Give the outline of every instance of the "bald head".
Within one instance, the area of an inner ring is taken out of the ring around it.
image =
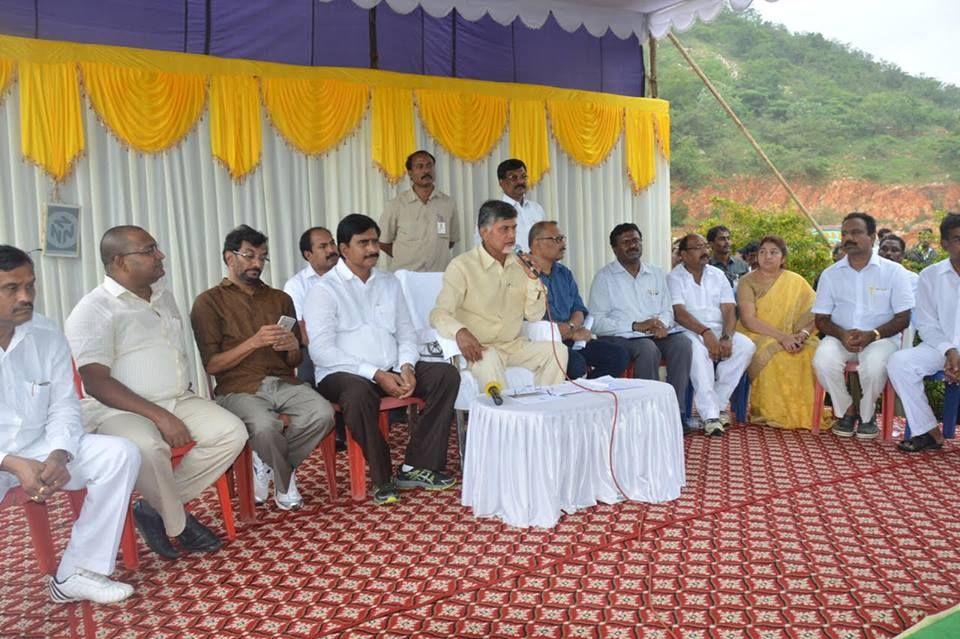
[[[102,237],[100,244],[100,254],[101,260],[108,272],[116,257],[135,249],[134,244],[134,237],[139,233],[146,233],[141,227],[130,225],[123,225],[114,227],[106,231]]]

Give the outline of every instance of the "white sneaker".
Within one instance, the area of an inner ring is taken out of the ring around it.
[[[277,506],[283,510],[298,510],[303,506],[303,501],[302,497],[297,489],[295,479],[295,473],[291,473],[288,489],[286,493],[280,492],[277,487],[277,483],[274,481],[274,499]]]
[[[48,583],[49,593],[52,601],[56,603],[64,603],[84,600],[88,600],[102,604],[120,602],[133,595],[134,587],[125,583],[112,580],[103,575],[83,569],[79,570],[62,582],[57,581],[53,576]]]
[[[718,418],[704,420],[704,431],[707,436],[721,436],[724,432],[724,427],[722,423]]]
[[[732,425],[731,412],[724,410],[720,411],[719,418],[720,422],[726,427]]]
[[[252,452],[253,468],[254,499],[257,504],[261,504],[265,503],[269,496],[269,484],[272,478],[273,470],[261,460],[256,452]]]

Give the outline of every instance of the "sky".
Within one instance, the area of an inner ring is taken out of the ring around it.
[[[793,32],[819,32],[829,39],[840,41],[870,54],[875,58],[893,63],[910,74],[928,76],[960,87],[960,64],[956,50],[960,27],[960,0],[779,0],[775,2],[755,0],[751,6],[767,21],[782,24]]]

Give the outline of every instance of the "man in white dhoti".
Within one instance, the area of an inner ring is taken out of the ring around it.
[[[900,345],[902,331],[909,325],[914,296],[905,269],[893,262],[873,254],[876,226],[874,218],[867,213],[853,212],[844,217],[841,229],[841,240],[846,256],[821,272],[813,310],[818,330],[825,335],[817,349],[813,364],[818,381],[830,395],[836,420],[831,432],[841,437],[874,438],[879,434],[875,417],[876,401],[885,386],[887,361]],[[862,395],[858,411],[846,386],[844,371],[846,363],[857,359]]]
[[[912,437],[898,444],[901,451],[913,452],[942,446],[943,437],[924,390],[923,377],[943,370],[948,384],[960,383],[960,293],[960,214],[952,213],[946,216],[940,226],[941,244],[950,257],[926,268],[920,274],[913,320],[922,340],[918,346],[896,352],[890,357],[886,373],[903,404]]]
[[[667,277],[676,322],[685,329],[692,346],[690,376],[694,390],[694,404],[704,424],[704,430],[707,435],[721,435],[730,422],[729,413],[721,410],[729,404],[730,397],[747,367],[756,348],[750,339],[736,331],[736,305],[732,287],[723,271],[709,264],[709,246],[704,238],[697,234],[690,234],[680,239],[679,248],[681,261]]]
[[[55,603],[83,600],[105,603],[121,602],[135,591],[129,584],[111,580],[130,495],[141,462],[138,450],[131,442],[117,437],[84,434],[79,401],[76,395],[69,348],[65,337],[45,318],[34,315],[35,279],[33,264],[28,255],[13,246],[0,246],[0,500],[13,487],[20,485],[30,499],[41,504],[59,490],[88,490],[55,577],[49,581],[49,594]]]

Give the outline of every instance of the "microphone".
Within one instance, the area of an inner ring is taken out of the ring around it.
[[[517,258],[531,270],[536,277],[539,277],[541,273],[531,261],[524,255],[523,251],[519,245],[515,244],[514,247],[514,252]]]
[[[501,388],[497,381],[491,381],[484,387],[484,393],[492,398],[495,405],[499,406],[503,404],[503,400],[501,394]]]

